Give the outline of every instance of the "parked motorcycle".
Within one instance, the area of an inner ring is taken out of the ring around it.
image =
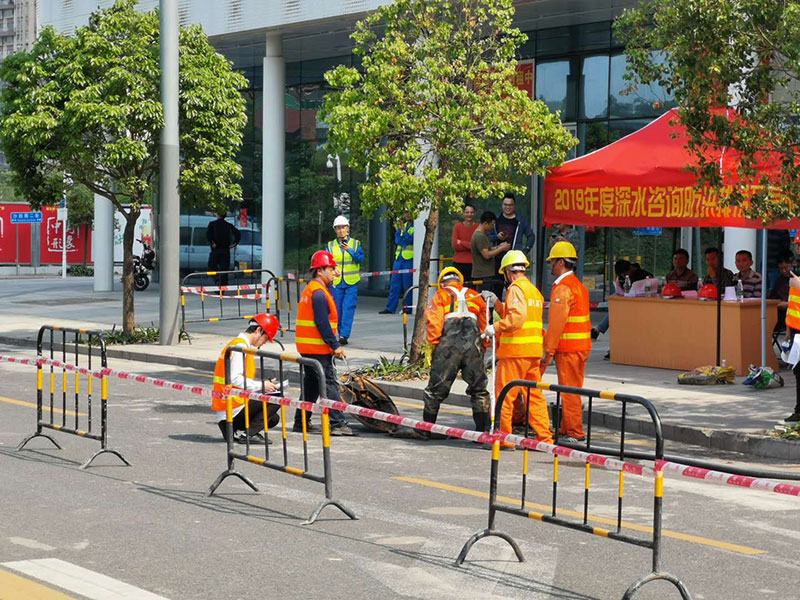
[[[148,274],[156,268],[156,254],[152,247],[146,242],[142,240],[137,240],[143,245],[143,251],[141,257],[134,255],[133,260],[134,289],[137,291],[142,291],[148,288],[150,282]]]

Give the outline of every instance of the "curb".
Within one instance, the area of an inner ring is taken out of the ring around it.
[[[735,452],[753,456],[791,461],[800,461],[800,442],[747,433],[734,430],[720,430],[671,424],[662,422],[662,432],[665,440],[696,445],[723,451]],[[133,361],[183,367],[210,372],[214,371],[215,361],[138,352],[112,346],[107,349],[107,357]],[[375,381],[388,395],[424,401],[424,389],[376,379]],[[601,412],[593,412],[592,425],[620,431],[621,421],[619,416]],[[652,422],[628,417],[626,421],[626,432],[653,436]],[[0,335],[0,344],[31,348],[36,348],[36,339],[10,337]],[[448,400],[449,404],[462,407],[470,407],[469,396],[461,393],[450,393]],[[288,374],[291,383],[299,383],[299,374],[291,370]],[[81,346],[79,352],[85,354],[86,348]]]

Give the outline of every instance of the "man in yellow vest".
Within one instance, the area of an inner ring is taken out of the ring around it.
[[[340,273],[334,280],[331,291],[339,316],[339,343],[346,346],[351,333],[358,298],[358,284],[360,280],[360,265],[364,259],[364,253],[360,242],[349,235],[350,226],[347,217],[340,215],[335,218],[333,225],[337,238],[327,243],[327,249],[339,267]]]
[[[333,364],[333,358],[345,358],[345,353],[337,338],[338,320],[337,309],[329,288],[339,273],[333,256],[325,250],[319,250],[312,255],[310,268],[312,272],[312,278],[303,291],[298,303],[295,338],[296,347],[301,356],[313,359],[320,363],[325,377],[324,390],[320,390],[320,383],[315,372],[311,368],[304,369],[303,390],[303,401],[315,403],[324,391],[324,398],[340,401],[339,389]],[[332,435],[351,436],[356,435],[349,427],[344,414],[333,410],[329,412]],[[303,431],[302,412],[299,408],[295,414],[293,431]],[[311,413],[306,413],[306,428],[312,432],[315,428],[310,424]]]
[[[279,323],[274,315],[261,313],[251,319],[247,328],[225,345],[217,360],[214,373],[213,391],[217,394],[225,394],[226,381],[225,374],[225,354],[228,347],[259,348],[268,340],[272,341],[279,328]],[[247,410],[249,418],[249,428],[245,428],[244,400],[231,394],[234,440],[238,443],[246,443],[249,434],[250,442],[263,442],[264,438],[260,433],[264,426],[263,402],[255,400],[248,400]],[[244,390],[251,390],[269,393],[277,391],[278,387],[274,380],[255,380],[256,364],[254,356],[233,351],[230,356],[228,379],[231,387]],[[223,435],[227,439],[226,431],[227,401],[223,397],[217,396],[212,399],[212,410],[216,412],[219,427]],[[268,424],[272,428],[279,423],[279,405],[267,404]]]
[[[414,242],[414,223],[410,213],[406,211],[403,221],[395,232],[395,257],[392,270],[413,270]],[[378,314],[392,314],[396,312],[399,302],[404,294],[413,284],[412,273],[396,273],[391,276],[390,283],[390,290],[385,309],[381,310]],[[404,305],[403,310],[410,314],[411,308]]]
[[[591,348],[591,328],[589,295],[587,290],[573,272],[578,256],[574,246],[567,241],[559,241],[553,245],[547,260],[551,267],[551,272],[555,278],[551,294],[548,316],[548,327],[544,342],[544,353],[541,363],[543,373],[554,356],[559,385],[582,388],[584,383],[585,367]],[[561,441],[572,443],[586,440],[582,424],[582,398],[575,394],[562,394],[562,418],[560,427]]]
[[[505,385],[515,379],[541,382],[540,363],[543,351],[543,328],[542,319],[544,302],[542,294],[526,276],[526,268],[531,264],[521,250],[511,250],[503,257],[499,271],[508,285],[505,302],[500,302],[492,292],[484,292],[487,302],[493,304],[501,319],[493,325],[487,325],[485,335],[498,337],[495,395],[496,399]],[[540,442],[553,443],[546,403],[542,393],[539,389],[512,388],[504,400],[500,417],[500,430],[511,434],[515,400],[518,394],[522,395],[523,411],[528,398],[528,423],[536,433],[536,437]],[[513,448],[513,444],[503,444],[503,448]]]

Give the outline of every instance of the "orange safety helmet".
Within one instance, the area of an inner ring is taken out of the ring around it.
[[[718,292],[716,286],[712,284],[703,284],[698,292],[698,298],[702,300],[716,300],[718,297]]]
[[[321,250],[314,253],[311,258],[310,270],[328,267],[337,267],[337,265],[332,254],[325,250]]]
[[[662,297],[667,298],[682,298],[682,293],[679,286],[675,283],[667,283],[664,287],[662,291]]]
[[[265,313],[261,313],[252,317],[251,322],[255,322],[264,332],[268,337],[269,341],[272,342],[279,329],[279,322],[275,315]]]

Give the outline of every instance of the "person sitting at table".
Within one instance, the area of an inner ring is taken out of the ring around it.
[[[753,264],[753,260],[751,252],[747,250],[739,250],[735,256],[735,263],[738,271],[733,277],[734,286],[738,281],[742,281],[743,295],[744,298],[760,298],[762,291],[762,279],[761,275],[752,269]]]
[[[698,275],[688,268],[689,260],[689,253],[685,249],[679,248],[673,252],[672,259],[674,269],[665,276],[666,283],[675,283],[682,291],[689,290],[697,290]]]
[[[717,273],[719,266],[719,256],[720,252],[718,248],[714,247],[710,247],[705,250],[705,256],[707,268],[707,273],[703,280],[703,284],[712,284],[717,285],[719,293],[724,293],[725,288],[734,285],[733,274],[729,269],[723,267],[720,282],[717,281]]]
[[[779,332],[785,331],[786,327],[785,321],[788,304],[789,288],[789,284],[793,262],[793,257],[787,254],[781,256],[778,260],[778,264],[779,274],[768,294],[768,299],[775,299],[779,300],[778,307],[778,317],[774,331]]]

